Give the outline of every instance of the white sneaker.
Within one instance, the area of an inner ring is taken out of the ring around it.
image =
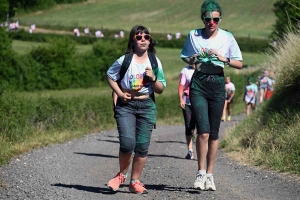
[[[205,190],[215,191],[216,189],[216,187],[214,183],[214,179],[213,176],[208,176],[210,177],[206,177],[206,181]]]
[[[196,179],[194,183],[194,188],[202,190],[205,190],[206,189],[205,185],[206,181],[206,174],[202,174],[198,173],[196,175]]]

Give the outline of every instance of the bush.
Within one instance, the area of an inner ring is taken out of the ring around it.
[[[275,23],[274,25],[274,29],[270,36],[274,39],[277,39],[277,37],[282,38],[284,37],[286,33],[290,32],[294,32],[297,28],[298,25],[300,21],[300,17],[299,12],[300,4],[299,0],[277,0],[276,4],[275,2],[273,11],[277,18]]]
[[[20,91],[24,90],[28,91],[32,91],[48,89],[53,90],[58,90],[70,88],[85,88],[98,86],[100,82],[106,80],[106,71],[124,52],[126,48],[125,40],[110,40],[106,41],[100,40],[93,45],[93,51],[82,54],[77,54],[75,47],[76,43],[67,37],[62,37],[62,38],[50,40],[48,46],[39,46],[32,49],[29,55],[18,56],[13,66],[1,68],[5,77],[1,80],[6,80],[12,90],[16,90]]]
[[[226,137],[222,145],[228,150],[233,151],[246,152],[246,154],[254,164],[267,166],[272,169],[300,174],[300,158],[299,153],[300,139],[299,135],[300,127],[299,123],[300,117],[300,67],[300,30],[299,28],[294,32],[290,32],[282,39],[278,40],[278,45],[268,51],[267,57],[268,62],[261,66],[270,71],[275,72],[275,81],[276,79],[274,94],[270,100],[266,101],[263,105]]]
[[[1,28],[0,29],[0,81],[2,82],[6,82],[10,83],[9,86],[11,89],[16,90],[20,87],[20,72],[18,66],[16,62],[15,55],[12,49],[11,45],[11,41],[5,31]]]

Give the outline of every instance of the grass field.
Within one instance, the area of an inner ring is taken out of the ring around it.
[[[59,5],[52,9],[28,14],[20,14],[15,16],[15,20],[19,20],[21,25],[29,25],[33,23],[40,25],[66,26],[73,27],[77,26],[81,27],[85,26],[100,29],[112,29],[129,31],[131,27],[137,24],[142,24],[148,27],[152,32],[159,33],[174,33],[179,31],[183,34],[187,34],[190,29],[198,28],[203,26],[200,20],[200,7],[203,1],[187,0],[154,0],[150,1],[144,0],[89,0],[83,3]],[[276,0],[233,0],[229,1],[225,0],[218,0],[223,10],[223,19],[220,24],[220,28],[227,29],[237,37],[267,38],[270,33],[275,20],[275,16],[272,10],[274,4]]]
[[[177,95],[177,91],[179,74],[182,68],[186,66],[186,65],[179,57],[181,49],[163,48],[156,48],[157,52],[156,55],[161,61],[163,65],[165,76],[167,80],[167,86],[162,96],[168,96]],[[99,88],[79,89],[74,89],[59,91],[46,91],[34,93],[23,93],[23,95],[36,95],[51,96],[62,97],[79,96],[84,94],[89,95],[111,95],[111,90],[107,84],[104,82],[99,84]],[[260,64],[264,63],[265,55],[262,53],[255,53],[243,52],[243,64],[249,66],[249,67],[239,70],[232,69],[228,67],[225,68],[225,75],[232,74],[245,74],[251,74],[259,69]],[[13,50],[17,52],[18,54],[23,55],[30,52],[31,49],[39,45],[47,45],[47,43],[27,42],[13,40]],[[82,53],[87,52],[92,50],[92,45],[77,45],[76,48],[78,53]],[[244,111],[243,104],[237,108],[235,113],[240,113]],[[236,93],[243,93],[242,89]],[[242,80],[237,82],[241,82],[244,84]],[[242,85],[240,88],[245,87]]]
[[[162,62],[166,78],[168,81],[168,86],[175,84],[177,88],[178,81],[178,77],[181,70],[186,64],[185,63],[181,61],[180,56],[181,49],[163,48],[156,48],[157,52],[157,56],[161,61]],[[12,44],[13,50],[18,53],[18,54],[23,55],[30,52],[31,49],[40,45],[47,45],[47,43],[27,42],[22,41],[14,40]],[[243,63],[244,65],[253,66],[257,66],[263,63],[264,61],[264,54],[262,53],[255,53],[243,52],[243,59],[244,59]],[[92,45],[77,45],[76,48],[78,53],[83,53],[92,50]],[[175,92],[177,92],[176,89]]]

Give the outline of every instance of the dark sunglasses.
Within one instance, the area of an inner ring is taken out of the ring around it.
[[[145,40],[150,40],[151,36],[150,34],[145,34],[144,36],[142,35],[136,35],[132,38],[137,40],[139,41],[142,40],[143,36]]]
[[[204,21],[206,22],[210,22],[212,20],[216,23],[218,23],[220,21],[221,17],[213,17],[215,18],[207,17],[203,17]]]

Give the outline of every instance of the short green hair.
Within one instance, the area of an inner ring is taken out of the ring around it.
[[[214,0],[205,0],[202,5],[201,8],[201,17],[203,20],[203,16],[207,11],[209,12],[213,12],[215,11],[220,13],[220,16],[222,16],[222,10],[219,4]]]
[[[252,83],[254,83],[254,81],[253,77],[248,77],[248,81]]]

